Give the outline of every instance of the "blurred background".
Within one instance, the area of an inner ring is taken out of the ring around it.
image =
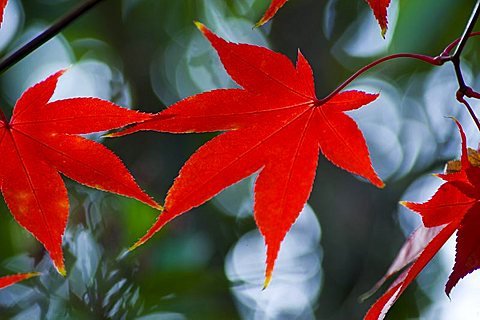
[[[15,222],[1,199],[0,206],[0,275],[37,270],[45,275],[0,291],[0,319],[304,319],[360,319],[379,294],[362,303],[358,300],[386,271],[407,236],[421,223],[417,215],[397,205],[399,200],[426,201],[441,182],[430,173],[441,172],[446,161],[460,156],[459,134],[448,116],[459,118],[467,134],[469,146],[477,148],[480,136],[464,108],[454,100],[457,84],[451,65],[436,68],[413,60],[397,60],[376,66],[348,87],[381,94],[375,102],[349,115],[355,118],[366,137],[374,167],[387,184],[382,191],[337,168],[320,156],[316,181],[309,202],[283,243],[270,287],[262,292],[265,249],[252,217],[252,188],[256,177],[250,177],[230,187],[209,202],[174,220],[142,247],[129,254],[124,253],[154,222],[158,212],[136,201],[86,188],[65,178],[72,206],[64,242],[68,277],[59,277],[40,244]],[[389,30],[384,40],[365,0],[290,0],[271,22],[260,28],[252,29],[269,4],[269,0],[105,0],[39,49],[0,76],[0,106],[8,116],[23,90],[62,68],[70,68],[59,83],[54,99],[79,96],[96,96],[127,107],[155,113],[185,97],[208,90],[236,86],[223,69],[215,52],[191,23],[197,19],[228,40],[265,46],[283,53],[295,62],[298,47],[313,66],[318,97],[325,96],[362,66],[384,55],[402,52],[419,53],[434,56],[463,32],[475,0],[441,0],[393,1],[389,9]],[[452,291],[451,302],[442,291],[454,261],[454,242],[449,242],[388,313],[390,319],[480,319],[478,274],[469,275]],[[184,162],[201,145],[216,134],[175,135],[145,132],[102,142],[120,156],[142,187],[160,203]],[[82,2],[77,0],[9,0],[0,36],[0,55],[7,56]],[[469,85],[480,88],[478,39],[472,39],[464,50],[462,67]],[[100,134],[89,136],[101,141]]]

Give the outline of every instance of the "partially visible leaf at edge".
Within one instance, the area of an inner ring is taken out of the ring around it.
[[[441,248],[454,232],[458,230],[457,237],[455,264],[445,288],[447,296],[462,277],[480,268],[480,235],[478,228],[480,217],[480,206],[478,202],[480,198],[480,168],[472,166],[468,159],[468,152],[466,146],[466,138],[460,123],[456,120],[462,140],[461,168],[459,172],[437,175],[445,181],[429,201],[422,203],[403,202],[402,204],[421,215],[424,226],[432,230],[433,239],[424,247],[417,259],[407,258],[400,264],[397,258],[390,269],[398,270],[398,266],[404,265],[413,262],[394,282],[384,295],[380,297],[370,309],[365,317],[366,320],[383,319],[390,308],[409,285]],[[419,247],[423,246],[428,237],[418,237]],[[380,286],[391,274],[390,270],[380,281]]]
[[[257,27],[262,25],[269,21],[277,12],[287,1],[288,0],[272,0],[272,1],[269,7],[263,16],[257,23],[256,25]]]
[[[29,273],[19,274],[0,277],[0,289],[2,289],[12,285],[16,283],[30,278],[35,277],[40,275],[41,274],[36,272],[33,272]]]
[[[395,258],[394,261],[389,268],[387,272],[374,286],[371,290],[364,294],[361,298],[362,301],[368,298],[372,295],[393,275],[400,271],[412,262],[416,260],[424,249],[443,228],[443,227],[424,228],[424,226],[420,226],[407,239]]]
[[[387,10],[390,4],[390,0],[366,0],[369,5],[373,11],[374,15],[376,18],[380,26],[382,35],[384,38],[388,27]]]
[[[316,170],[319,150],[334,164],[348,171],[366,178],[379,188],[383,183],[372,168],[367,145],[361,132],[354,121],[343,112],[358,109],[376,99],[378,95],[355,91],[341,92],[325,102],[318,100],[315,95],[313,74],[309,64],[299,51],[296,68],[285,56],[262,47],[228,42],[214,34],[203,25],[198,23],[198,27],[216,50],[227,72],[244,89],[220,89],[189,97],[177,103],[145,122],[117,134],[121,135],[141,130],[153,130],[172,133],[193,132],[226,131],[204,145],[186,162],[168,193],[165,204],[165,209],[151,229],[135,244],[133,249],[145,242],[165,224],[177,216],[205,202],[230,185],[259,171],[254,190],[255,197],[254,210],[255,220],[265,240],[267,248],[266,285],[270,280],[281,242],[304,206],[311,191]]]
[[[8,0],[0,0],[0,27],[3,21],[3,17],[5,8],[7,4]]]
[[[430,242],[429,242],[421,253],[411,266],[401,273],[389,288],[375,303],[369,310],[364,319],[367,320],[371,320],[384,319],[388,311],[408,286],[423,269],[455,231],[458,225],[454,222],[444,227]]]
[[[387,10],[390,4],[390,0],[365,0],[371,8],[375,17],[377,20],[381,29],[382,38],[383,36],[384,38],[387,31],[388,25]],[[268,22],[287,1],[288,0],[272,0],[271,4],[261,19],[257,22],[256,27],[260,26]]]
[[[46,248],[60,274],[66,274],[63,259],[62,238],[67,222],[69,207],[67,192],[59,172],[74,180],[91,187],[134,198],[158,209],[161,207],[141,190],[119,158],[103,145],[76,135],[108,130],[149,119],[150,115],[122,108],[110,102],[94,98],[75,98],[49,102],[56,88],[57,82],[64,71],[60,71],[25,91],[16,104],[10,122],[0,118],[0,187],[6,203],[16,221],[34,235]]]

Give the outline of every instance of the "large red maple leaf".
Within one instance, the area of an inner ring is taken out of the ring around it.
[[[91,187],[135,198],[155,208],[160,208],[153,200],[140,189],[120,159],[109,150],[100,144],[77,135],[112,129],[149,119],[150,115],[122,108],[110,102],[94,98],[75,98],[49,102],[54,92],[57,82],[64,71],[60,71],[27,90],[16,103],[11,120],[0,119],[0,187],[6,202],[16,221],[33,234],[46,248],[60,273],[65,274],[61,244],[68,217],[69,204],[66,190],[59,172],[72,179]]]
[[[40,275],[41,274],[36,272],[33,272],[29,273],[19,274],[0,277],[0,289],[2,289],[12,285],[16,283],[30,278],[35,277]]]
[[[407,241],[384,278],[375,286],[375,290],[389,277],[406,266],[412,263],[394,282],[387,291],[370,309],[365,318],[369,320],[378,319],[383,319],[390,308],[408,286],[441,248],[457,229],[456,257],[454,266],[445,287],[447,296],[458,282],[462,278],[480,267],[480,234],[477,229],[480,224],[480,167],[472,166],[469,160],[466,145],[466,137],[460,124],[456,120],[462,139],[461,171],[454,173],[437,175],[445,181],[430,200],[424,203],[401,202],[408,208],[420,214],[424,225],[417,230]]]
[[[299,53],[296,67],[284,55],[253,45],[230,43],[215,35],[203,25],[198,23],[198,27],[217,51],[224,66],[229,74],[243,89],[220,89],[187,98],[173,105],[144,123],[115,135],[121,135],[141,130],[151,130],[176,133],[226,131],[204,145],[186,162],[168,193],[165,203],[165,209],[149,232],[136,243],[134,248],[145,242],[166,223],[175,217],[207,201],[228,186],[259,171],[254,190],[255,196],[254,212],[256,222],[267,244],[266,284],[269,281],[281,242],[301,211],[311,192],[317,164],[319,148],[331,162],[344,169],[367,179],[377,186],[382,187],[383,183],[373,170],[364,138],[354,121],[343,112],[360,108],[376,99],[378,95],[355,91],[342,92],[325,102],[316,99],[312,71],[306,59]]]

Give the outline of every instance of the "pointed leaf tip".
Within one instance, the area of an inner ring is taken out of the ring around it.
[[[388,25],[387,10],[390,4],[390,0],[366,0],[366,1],[371,8],[376,19],[381,29],[381,34],[384,39],[386,34]]]
[[[194,21],[195,26],[203,33],[207,28],[206,27],[204,24],[198,21]]]
[[[31,278],[40,276],[43,274],[40,272],[31,272],[26,274],[28,278]]]
[[[468,158],[468,153],[466,143],[466,136],[464,131],[463,128],[458,120],[454,117],[450,117],[456,124],[458,128],[461,138],[461,151],[462,149],[461,158],[462,170],[464,171],[465,170],[471,166],[469,161]]]
[[[381,189],[383,189],[386,185],[382,180],[378,178],[379,179],[375,181],[374,184],[376,186]]]
[[[266,275],[264,283],[262,290],[268,289],[267,288],[271,281],[272,277],[272,272],[270,272],[270,273]]]
[[[62,267],[56,267],[57,272],[63,277],[66,277],[67,276],[67,272],[64,266],[60,266]]]
[[[255,27],[258,27],[264,24],[274,17],[277,12],[287,1],[288,0],[272,0],[270,5],[269,7],[262,17],[255,25]]]
[[[164,207],[161,205],[155,202],[155,204],[157,205],[153,206],[153,208],[158,210],[162,212],[164,211]]]
[[[133,251],[139,247],[145,242],[140,240],[135,243],[135,244],[128,248],[128,252],[132,252]]]
[[[2,289],[10,286],[24,280],[30,279],[30,278],[38,276],[42,274],[38,272],[31,272],[29,273],[17,274],[6,276],[0,277],[0,289]]]
[[[386,26],[385,28],[382,28],[381,31],[381,35],[384,40],[386,35],[387,30]]]
[[[400,204],[403,206],[408,207],[408,202],[406,201],[399,201],[399,205]]]

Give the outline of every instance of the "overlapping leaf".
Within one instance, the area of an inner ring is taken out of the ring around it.
[[[389,277],[395,272],[412,263],[394,282],[387,291],[371,308],[365,318],[369,320],[378,319],[383,319],[390,308],[393,304],[457,229],[456,258],[453,270],[447,282],[445,290],[448,296],[459,280],[480,267],[480,235],[477,228],[480,223],[480,206],[478,202],[480,198],[480,168],[470,164],[466,144],[466,137],[460,124],[456,120],[462,139],[462,148],[461,167],[459,172],[439,175],[445,181],[430,200],[422,204],[407,202],[402,203],[408,208],[420,214],[424,225],[409,238],[387,274],[374,288],[377,288]],[[410,250],[410,255],[405,253]]]
[[[140,189],[122,162],[109,150],[100,144],[77,135],[107,130],[149,119],[149,115],[119,107],[110,102],[94,98],[75,98],[49,102],[54,92],[58,79],[63,74],[62,70],[27,90],[17,102],[11,120],[0,119],[0,187],[7,204],[16,221],[33,234],[46,248],[60,273],[65,274],[61,244],[68,217],[69,204],[66,189],[58,171],[74,180],[91,187],[135,198],[155,208],[160,208],[153,200]]]
[[[287,57],[264,48],[245,44],[230,43],[215,35],[203,25],[198,24],[199,28],[217,51],[227,72],[244,89],[220,89],[187,98],[175,104],[152,118],[117,135],[125,134],[141,130],[152,130],[177,133],[192,132],[226,131],[204,145],[186,162],[168,193],[164,211],[150,230],[135,246],[144,243],[166,223],[177,216],[205,202],[230,185],[259,171],[255,186],[255,201],[254,210],[256,222],[266,242],[267,248],[266,282],[270,279],[281,242],[304,206],[311,191],[316,170],[319,150],[335,165],[369,180],[379,188],[384,185],[372,168],[366,143],[355,122],[343,112],[360,108],[376,99],[378,95],[355,91],[346,91],[334,96],[329,101],[321,101],[316,98],[312,71],[306,59],[299,53],[296,68]]]
[[[12,285],[18,282],[34,277],[38,276],[41,274],[34,272],[30,273],[28,273],[12,275],[8,276],[0,277],[0,289],[2,289]]]

